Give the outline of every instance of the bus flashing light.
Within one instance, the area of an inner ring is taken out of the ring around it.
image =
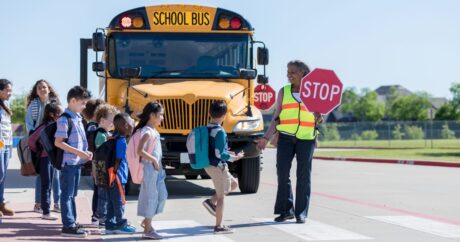
[[[239,18],[235,17],[231,19],[230,24],[232,29],[240,29],[242,24],[241,20]]]
[[[127,16],[125,16],[121,18],[120,21],[120,25],[124,28],[129,28],[133,25],[133,21],[131,17]]]
[[[230,26],[230,22],[228,18],[222,17],[219,20],[219,27],[222,29],[228,29]]]

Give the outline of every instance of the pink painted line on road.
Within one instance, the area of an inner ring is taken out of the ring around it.
[[[369,202],[352,199],[340,196],[329,194],[318,192],[312,192],[313,195],[315,195],[327,198],[341,201],[373,208],[399,213],[432,220],[435,221],[447,223],[460,226],[460,220],[455,220],[444,218],[434,216],[397,208],[395,208],[380,204],[369,203]],[[261,182],[261,184],[272,186],[277,186],[277,184],[266,182]]]
[[[362,158],[334,157],[330,157],[314,156],[314,159],[340,161],[362,162],[379,163],[402,164],[407,165],[413,165],[432,166],[451,167],[455,167],[460,168],[460,163],[451,162],[433,161],[412,160],[406,159],[399,159],[401,160],[393,159],[384,159],[366,158]]]

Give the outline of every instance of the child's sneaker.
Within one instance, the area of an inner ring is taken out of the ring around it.
[[[94,225],[98,226],[99,224],[99,218],[97,216],[93,215],[91,218],[91,224]]]
[[[227,234],[234,233],[234,230],[229,227],[224,225],[224,226],[219,227],[217,226],[214,227],[214,234]]]
[[[211,215],[216,216],[216,206],[212,203],[211,199],[207,199],[202,203],[203,205]]]
[[[33,210],[34,212],[39,213],[43,213],[42,209],[41,208],[41,204],[39,203],[35,203]]]
[[[58,220],[58,217],[51,215],[51,213],[47,214],[43,214],[41,218],[44,220]]]
[[[60,205],[58,203],[54,203],[53,210],[54,212],[59,213],[61,212]]]
[[[80,228],[77,226],[72,226],[74,227],[62,228],[61,235],[65,237],[75,237],[84,238],[88,235],[86,231],[84,229]]]
[[[136,228],[130,225],[127,225],[119,229],[111,230],[107,230],[106,228],[106,233],[109,234],[127,234],[134,233],[136,232]]]
[[[154,230],[151,231],[143,234],[143,238],[147,239],[160,240],[164,238]]]

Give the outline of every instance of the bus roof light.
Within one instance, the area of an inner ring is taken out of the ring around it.
[[[228,18],[222,17],[219,20],[219,27],[222,29],[228,29],[230,26],[230,22]]]
[[[144,21],[142,17],[138,16],[136,18],[135,16],[132,20],[132,24],[134,27],[135,28],[142,28],[144,25]]]
[[[231,19],[230,24],[232,29],[240,29],[242,24],[241,20],[239,18],[235,17]]]
[[[123,28],[129,28],[133,25],[133,21],[131,17],[127,16],[125,16],[120,19],[120,24],[122,27]]]

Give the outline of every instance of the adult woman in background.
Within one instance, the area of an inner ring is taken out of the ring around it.
[[[4,198],[5,181],[9,160],[11,156],[12,142],[12,131],[11,122],[12,112],[9,106],[9,100],[12,94],[12,84],[9,80],[5,79],[0,79],[0,219],[3,215],[10,216],[14,216],[14,211],[6,206]]]
[[[52,100],[57,101],[59,104],[59,99],[57,94],[48,81],[40,78],[34,85],[30,93],[27,97],[27,101],[26,128],[28,133],[36,129],[42,122],[44,111],[44,107]],[[53,210],[56,212],[60,212],[60,193],[59,172],[56,168],[53,171],[53,182],[52,180],[54,204]],[[35,184],[35,199],[34,212],[42,213],[41,202],[41,185],[42,187],[40,176],[37,176]]]

